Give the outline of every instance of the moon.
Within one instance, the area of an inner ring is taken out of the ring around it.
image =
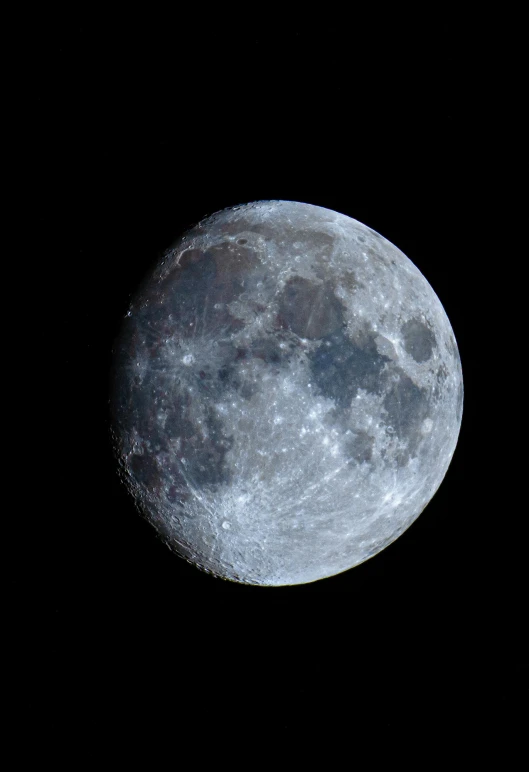
[[[459,435],[463,402],[462,368],[454,333],[440,300],[423,275],[399,249],[374,230],[347,216],[318,206],[288,201],[260,201],[219,211],[187,231],[159,261],[132,299],[115,346],[111,396],[113,441],[121,475],[138,508],[172,550],[207,573],[240,583],[269,586],[305,584],[346,571],[379,553],[409,527],[429,503],[447,472]]]

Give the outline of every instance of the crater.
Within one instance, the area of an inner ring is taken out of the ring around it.
[[[405,350],[416,362],[421,363],[426,361],[431,358],[436,341],[434,333],[425,323],[418,319],[411,319],[401,327],[401,332],[403,339],[403,346]]]

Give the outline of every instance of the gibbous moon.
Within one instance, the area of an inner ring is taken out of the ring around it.
[[[440,301],[422,274],[398,248],[362,223],[326,208],[288,201],[261,201],[215,213],[182,236],[148,276],[130,306],[116,344],[112,394],[113,436],[122,476],[137,505],[170,548],[201,569],[223,578],[252,585],[279,586],[312,582],[348,570],[380,552],[408,528],[427,505],[444,478],[456,446],[462,414],[463,392],[461,364],[453,331]]]

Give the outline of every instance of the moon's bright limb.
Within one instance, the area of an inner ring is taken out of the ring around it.
[[[457,443],[462,411],[463,389],[460,359],[451,325],[436,294],[413,263],[384,237],[345,215],[312,205],[283,201],[264,201],[225,210],[205,219],[179,240],[143,284],[125,317],[117,348],[112,400],[116,449],[125,481],[141,510],[172,549],[204,570],[238,582],[276,586],[311,582],[347,570],[379,552],[398,537],[419,515],[442,482]]]

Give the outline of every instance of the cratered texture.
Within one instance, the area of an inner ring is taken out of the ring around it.
[[[455,449],[461,421],[463,393],[461,365],[452,327],[438,298],[422,274],[398,248],[360,222],[330,210],[298,202],[264,201],[220,211],[184,234],[148,276],[130,306],[117,342],[112,395],[113,435],[123,477],[141,511],[173,550],[205,571],[238,582],[271,586],[307,583],[345,571],[380,552],[410,526],[431,499],[443,479]]]

